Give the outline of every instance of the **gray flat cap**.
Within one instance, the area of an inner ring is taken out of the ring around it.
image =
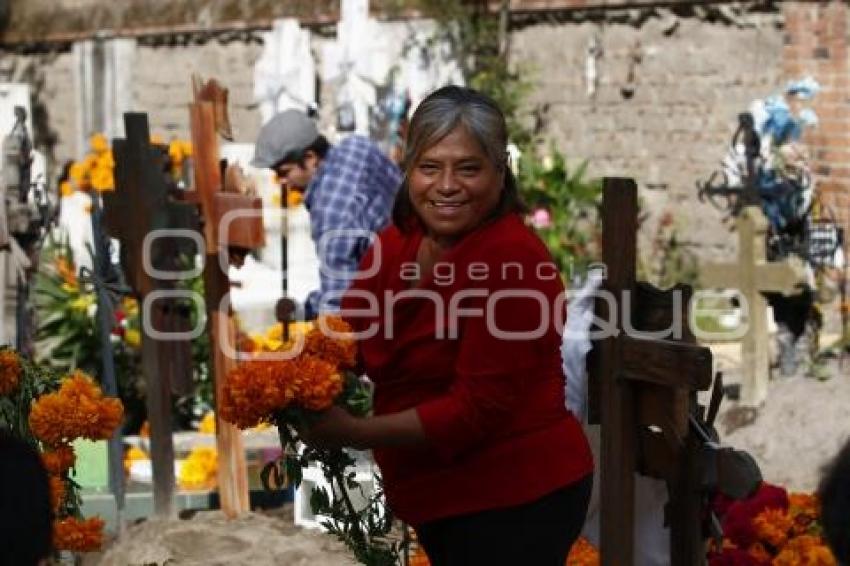
[[[254,157],[251,164],[259,168],[269,168],[302,151],[313,143],[319,135],[315,122],[303,112],[294,109],[290,109],[276,115],[261,128],[256,144]]]

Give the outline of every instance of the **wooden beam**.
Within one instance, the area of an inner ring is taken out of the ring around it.
[[[662,340],[640,338],[624,335],[621,339],[622,367],[621,376],[628,380],[653,383],[670,387],[682,387],[692,390],[707,390],[711,385],[712,355],[710,349],[694,345]]]
[[[634,553],[634,492],[637,448],[633,393],[630,382],[619,378],[623,368],[620,364],[620,341],[615,335],[600,341],[599,368],[602,436],[601,441],[601,560],[603,566],[622,566],[632,564]],[[602,214],[603,234],[603,260],[608,271],[604,289],[616,297],[618,306],[622,304],[623,293],[631,293],[635,285],[637,213],[637,187],[632,179],[606,178],[604,182]],[[600,318],[613,321],[612,314],[622,324],[622,313],[609,313],[607,301],[598,301]]]

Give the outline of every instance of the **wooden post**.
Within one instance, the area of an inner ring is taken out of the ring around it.
[[[142,370],[146,384],[146,403],[150,428],[151,454],[154,482],[154,511],[159,516],[173,516],[174,462],[169,375],[178,372],[190,372],[190,367],[174,368],[176,361],[167,356],[170,348],[167,343],[153,338],[149,333],[150,329],[163,330],[169,301],[161,298],[148,303],[147,299],[152,292],[169,288],[174,283],[156,280],[146,267],[143,255],[143,244],[146,236],[153,230],[174,228],[197,229],[196,213],[193,207],[169,200],[161,163],[154,148],[150,147],[147,115],[139,113],[126,113],[125,118],[126,140],[114,140],[116,192],[104,194],[104,230],[120,241],[121,263],[129,284],[141,302],[142,344]],[[173,269],[174,253],[163,253],[167,247],[155,246],[150,249],[150,265],[160,270]]]
[[[702,270],[701,281],[704,287],[725,288],[737,288],[744,300],[748,315],[748,329],[742,340],[742,374],[741,403],[750,406],[758,406],[766,400],[769,380],[769,361],[767,303],[761,292],[778,292],[789,295],[799,291],[799,285],[805,283],[805,268],[799,259],[792,257],[780,262],[767,262],[765,257],[768,222],[760,208],[756,206],[744,207],[736,222],[739,238],[739,251],[736,263],[707,264]]]
[[[622,342],[618,336],[611,336],[601,341],[599,358],[600,362],[599,381],[601,397],[601,507],[602,511],[600,529],[602,544],[602,566],[622,566],[631,564],[634,551],[633,529],[634,517],[634,479],[636,450],[634,402],[630,384],[620,379],[622,371],[621,354]],[[637,216],[629,213],[637,208],[637,194],[634,182],[629,179],[606,179],[602,207],[603,227],[619,225],[619,230],[603,230],[603,258],[607,271],[607,276],[603,289],[613,295],[619,306],[624,293],[631,293],[635,285],[636,242],[634,238]],[[598,302],[600,319],[608,321],[616,321],[616,328],[622,329],[623,318],[621,312],[610,312],[608,301]]]
[[[190,105],[190,118],[194,156],[195,191],[204,221],[204,237],[206,248],[204,275],[208,320],[211,337],[211,360],[215,386],[216,399],[220,398],[227,373],[236,366],[237,360],[226,355],[223,345],[228,344],[235,349],[235,328],[229,306],[222,304],[230,289],[229,280],[220,260],[219,253],[233,247],[244,249],[261,246],[263,237],[261,217],[240,218],[230,225],[226,233],[222,233],[221,218],[228,210],[251,209],[258,212],[259,199],[238,194],[222,192],[223,187],[217,134],[227,127],[226,94],[212,81],[203,86],[196,85],[195,101]],[[219,464],[219,488],[221,508],[229,518],[250,511],[250,503],[244,449],[240,430],[221,419],[220,412],[216,410],[216,435]]]

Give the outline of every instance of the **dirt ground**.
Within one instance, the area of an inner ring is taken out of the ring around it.
[[[356,564],[342,544],[329,535],[294,526],[291,504],[273,512],[253,513],[232,521],[226,519],[220,511],[199,512],[189,519],[158,520],[151,519],[129,527],[120,539],[111,543],[104,553],[96,556],[88,556],[85,566],[281,566],[342,566]]]

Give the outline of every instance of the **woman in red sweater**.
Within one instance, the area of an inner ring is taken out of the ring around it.
[[[358,333],[362,368],[374,383],[374,417],[358,418],[335,406],[303,434],[309,443],[371,449],[381,470],[388,502],[396,515],[413,526],[433,565],[520,564],[561,566],[582,527],[591,488],[592,457],[578,421],[565,409],[559,345],[565,310],[563,283],[543,243],[523,224],[516,182],[507,164],[505,119],[495,102],[474,90],[451,86],[436,91],[421,103],[410,122],[405,159],[405,177],[393,212],[394,225],[382,232],[362,262],[361,271],[342,301],[342,313]]]

